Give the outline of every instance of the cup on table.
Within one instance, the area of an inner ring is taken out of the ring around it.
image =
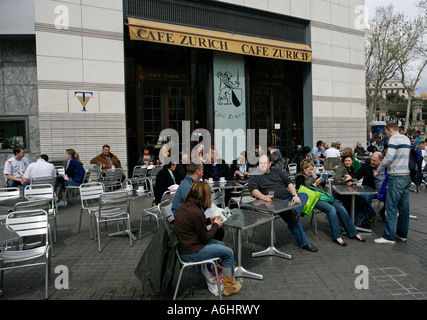
[[[225,177],[220,177],[220,182],[226,182]]]
[[[213,178],[209,178],[208,181],[208,183],[213,183]]]
[[[133,189],[132,185],[127,185],[126,188],[128,190],[132,190]]]
[[[268,194],[272,201],[274,200],[274,191],[269,191]]]
[[[139,192],[143,192],[144,191],[144,187],[143,186],[139,186],[138,190]]]

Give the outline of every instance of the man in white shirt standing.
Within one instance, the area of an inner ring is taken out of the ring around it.
[[[25,156],[25,152],[24,148],[20,147],[13,148],[14,156],[10,158],[5,162],[4,169],[4,174],[6,179],[7,187],[17,187],[23,185],[24,181],[23,176],[27,168],[30,163],[28,159]]]
[[[37,158],[36,162],[31,163],[27,168],[27,169],[24,175],[24,187],[30,183],[32,178],[51,177],[56,180],[56,170],[53,164],[52,164],[48,162],[49,158],[46,154],[42,154]]]

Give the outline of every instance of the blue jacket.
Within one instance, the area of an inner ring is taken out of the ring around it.
[[[76,159],[75,158],[71,158],[68,164],[68,166],[65,173],[68,177],[73,179],[73,181],[81,183],[83,182],[85,174],[85,171],[82,164]]]
[[[195,180],[188,175],[186,175],[186,177],[181,182],[175,194],[171,209],[175,217],[179,208],[184,201],[185,198],[192,185],[195,181]]]

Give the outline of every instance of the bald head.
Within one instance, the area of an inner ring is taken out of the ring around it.
[[[380,165],[383,160],[383,154],[381,152],[377,151],[371,155],[371,160],[370,162],[372,167],[376,168]]]

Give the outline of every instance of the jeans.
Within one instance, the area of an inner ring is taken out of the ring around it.
[[[331,203],[324,201],[318,201],[315,206],[315,207],[328,215],[328,220],[331,227],[332,233],[332,239],[342,238],[342,234],[340,228],[339,217],[343,225],[350,238],[356,236],[358,233],[348,213],[344,207],[339,203],[335,201]]]
[[[368,218],[371,218],[375,217],[375,212],[373,208],[372,209],[371,201],[377,197],[377,195],[359,195],[360,203],[361,201],[363,211],[356,210],[355,219],[355,225],[360,227],[365,217],[365,213],[367,214]]]
[[[279,214],[282,219],[287,223],[288,227],[288,228],[294,236],[297,242],[300,246],[304,246],[308,244],[310,242],[309,241],[305,234],[301,224],[299,220],[294,220],[285,212]],[[303,207],[304,207],[308,199],[308,195],[303,193],[298,194],[298,195],[301,200],[302,204],[299,208],[293,209],[298,215],[301,215]],[[290,197],[283,200],[291,201],[293,197]]]
[[[218,240],[212,239],[202,249],[194,253],[188,254],[179,254],[183,261],[192,262],[196,262],[208,259],[219,257],[221,258],[222,262],[223,276],[232,276],[234,271],[234,253],[232,249],[228,247],[222,242]]]
[[[18,187],[22,185],[20,182],[10,179],[11,180],[7,180],[6,183],[7,187]]]
[[[389,175],[387,186],[385,209],[386,224],[384,230],[383,238],[388,240],[395,241],[396,239],[396,234],[403,238],[407,238],[409,227],[409,217],[410,213],[409,198],[409,189],[411,185],[411,180],[409,176],[395,176]]]

